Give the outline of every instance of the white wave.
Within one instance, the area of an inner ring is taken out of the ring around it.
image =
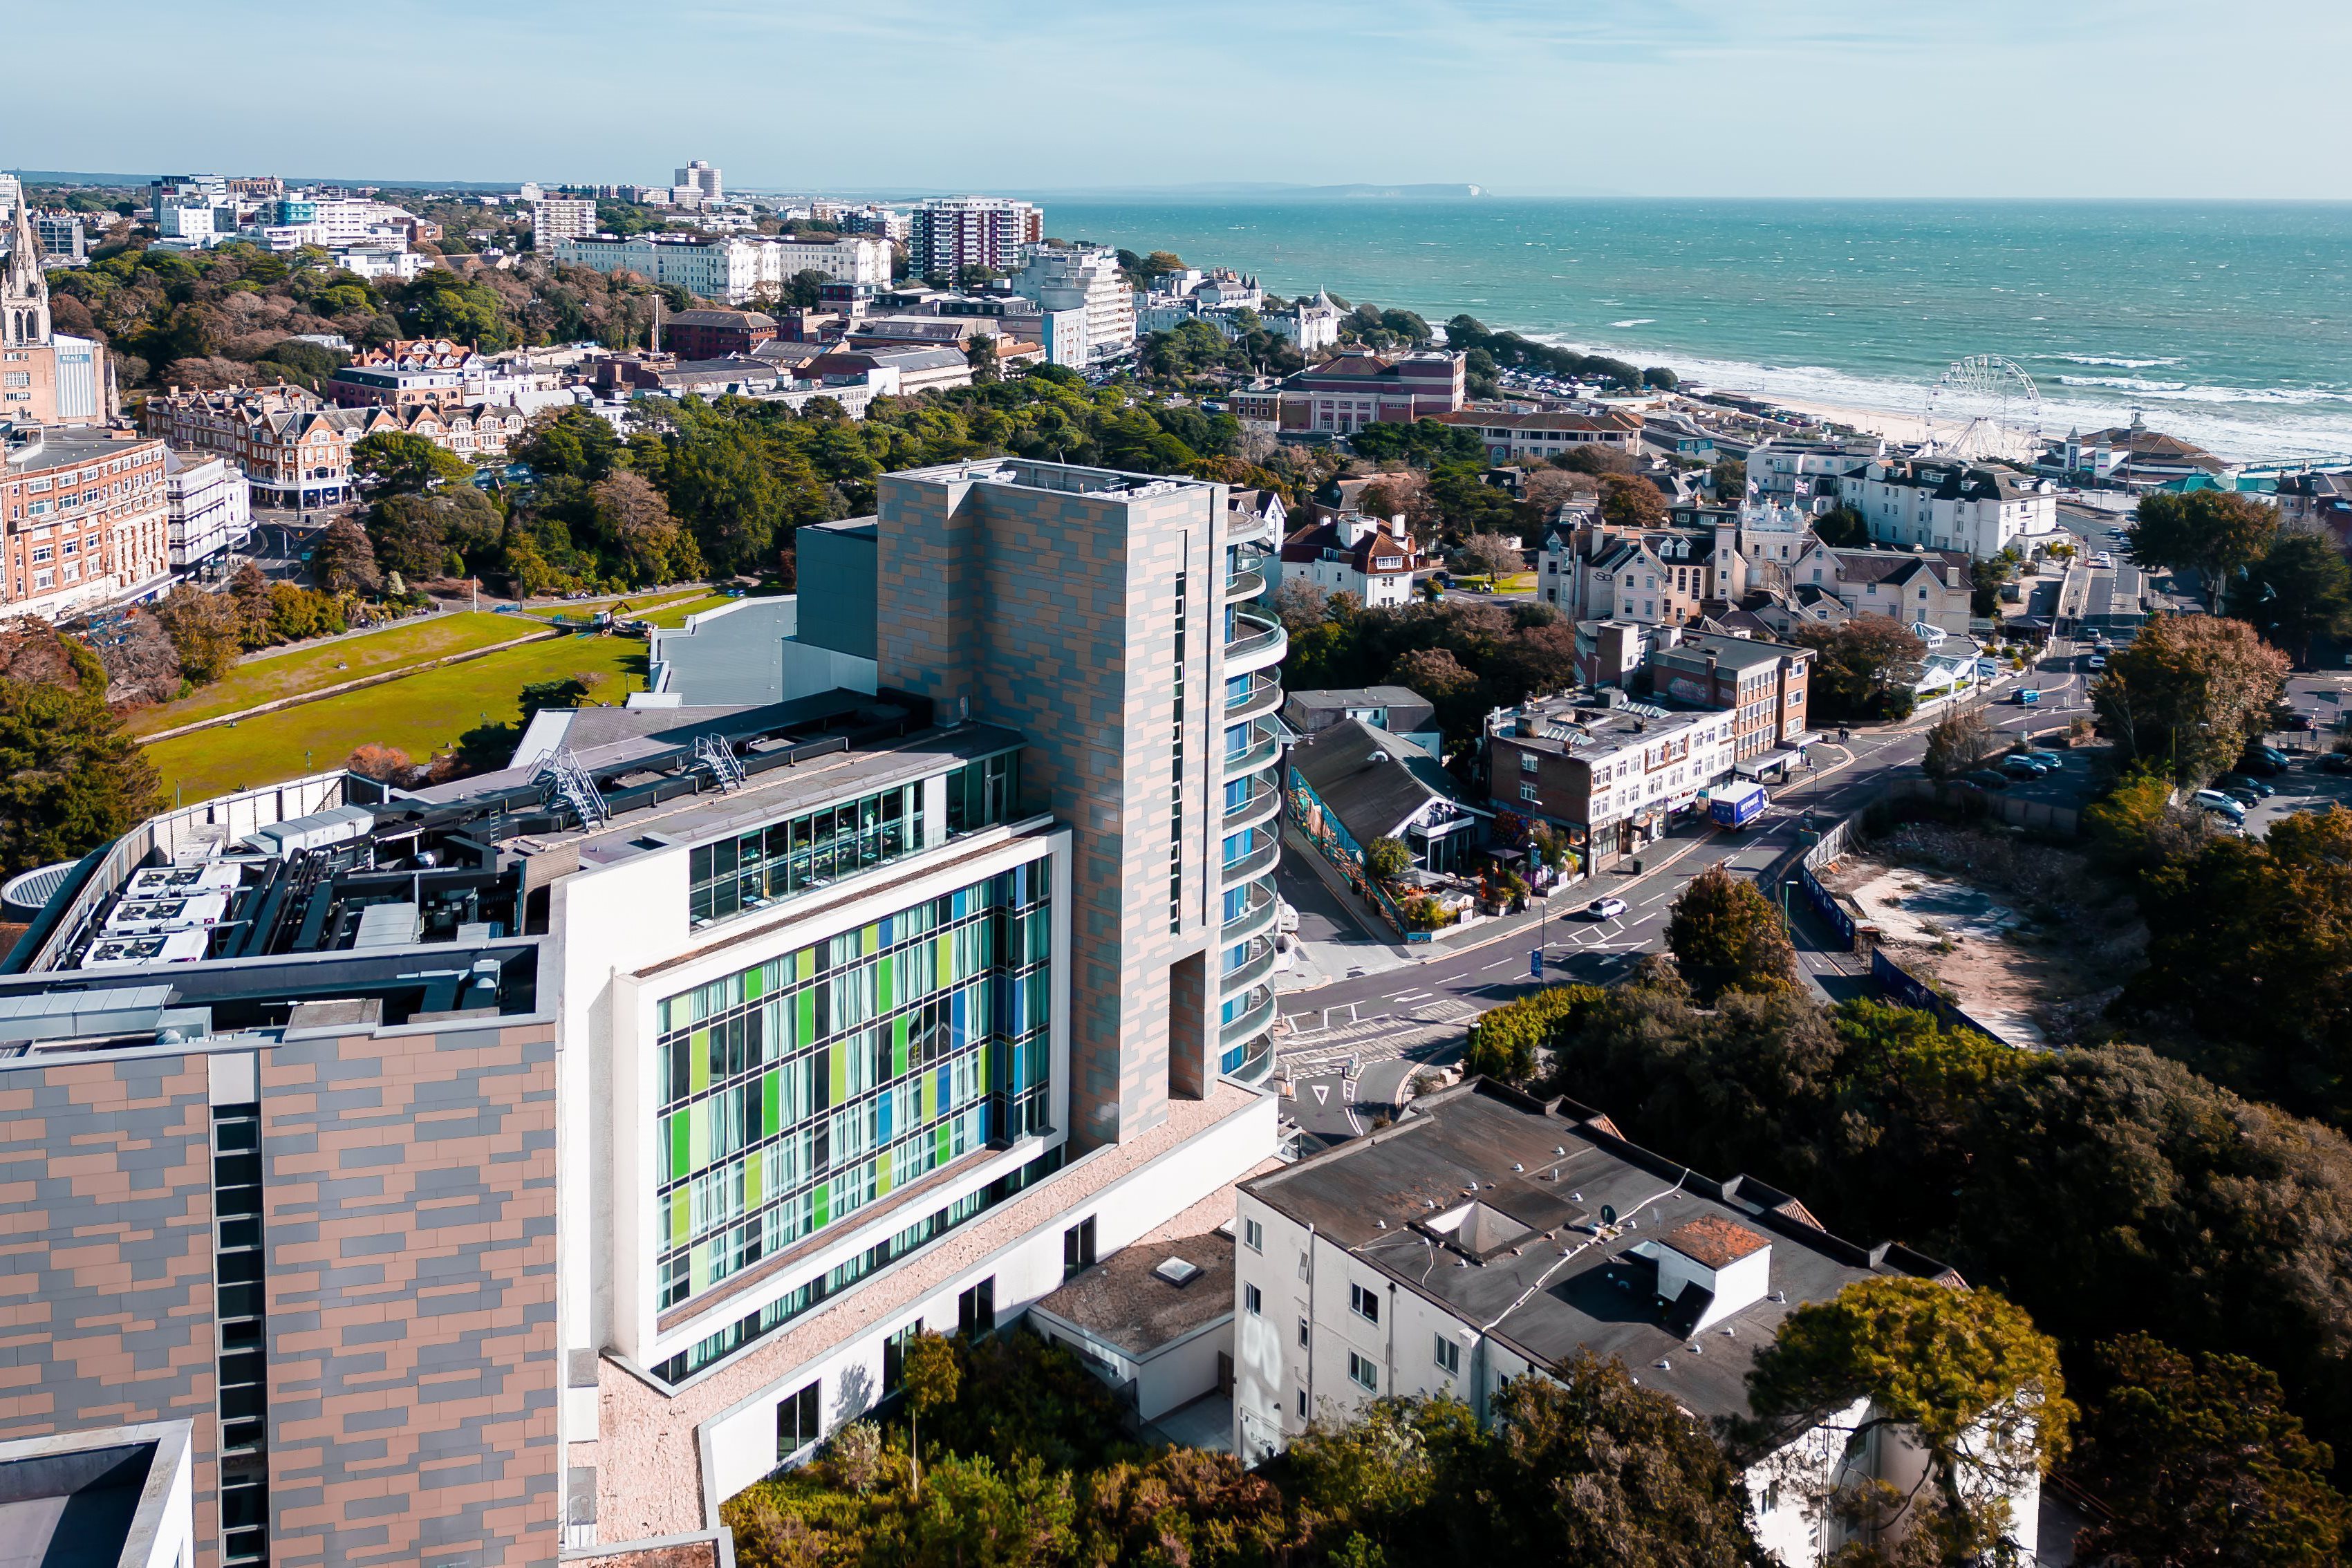
[[[1608,324],[1613,328],[1628,328],[1654,323],[1655,318],[1633,318],[1612,322]]]
[[[2086,365],[2134,369],[2172,366],[2184,363],[2178,357],[2136,358],[2059,353],[2037,356],[2045,359]]]
[[[2113,377],[2061,375],[2055,379],[2063,385],[2086,387],[2104,387],[2139,392],[2157,393],[2179,393],[2188,389],[2188,384],[2176,382],[2158,382],[2129,376]]]

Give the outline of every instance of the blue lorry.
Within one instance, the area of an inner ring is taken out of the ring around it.
[[[1708,804],[1710,820],[1719,826],[1734,828],[1745,826],[1761,815],[1768,799],[1767,792],[1754,781],[1740,781],[1710,791]]]

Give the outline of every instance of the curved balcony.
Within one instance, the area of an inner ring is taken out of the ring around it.
[[[1261,672],[1254,677],[1250,688],[1240,698],[1228,700],[1223,715],[1224,721],[1227,725],[1265,716],[1279,710],[1285,696],[1280,681],[1273,676]]]
[[[1244,800],[1223,814],[1221,823],[1221,833],[1226,835],[1271,820],[1279,814],[1282,806],[1281,793],[1270,784],[1261,782]]]
[[[1266,574],[1261,567],[1246,566],[1225,576],[1223,590],[1226,603],[1245,602],[1261,597],[1269,584]]]
[[[1270,1037],[1263,1037],[1256,1041],[1248,1043],[1241,1062],[1221,1075],[1227,1079],[1245,1087],[1255,1086],[1267,1078],[1275,1062],[1275,1053]]]
[[[1230,527],[1224,536],[1228,543],[1276,545],[1279,542],[1275,526],[1270,519],[1262,519],[1252,514],[1228,513]]]
[[[1262,731],[1259,739],[1241,752],[1227,753],[1223,762],[1222,777],[1228,779],[1263,771],[1273,764],[1279,753],[1279,742],[1271,731]]]
[[[1237,635],[1223,646],[1224,674],[1228,676],[1265,668],[1279,663],[1287,652],[1286,632],[1278,619],[1267,615],[1237,607],[1233,611]]]
[[[1219,945],[1228,947],[1273,931],[1279,919],[1279,900],[1269,890],[1265,896],[1238,916],[1220,926],[1218,936]]]
[[[1272,835],[1266,841],[1237,858],[1224,863],[1220,871],[1220,885],[1228,888],[1252,879],[1271,871],[1279,861],[1281,847],[1278,835]]]
[[[1220,978],[1217,989],[1221,997],[1246,991],[1266,979],[1274,971],[1278,954],[1273,942],[1261,940],[1252,944],[1255,951],[1239,964]]]
[[[1220,1026],[1220,1047],[1227,1049],[1265,1031],[1273,1022],[1276,1007],[1276,999],[1272,990],[1264,990],[1258,999],[1245,1007],[1230,1021]]]

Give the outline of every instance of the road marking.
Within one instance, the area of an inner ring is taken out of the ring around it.
[[[1490,972],[1496,969],[1514,966],[1516,960],[1507,959],[1483,966],[1479,973]]]
[[[1423,990],[1418,990],[1387,994],[1384,999],[1394,1001],[1406,1002],[1428,999],[1434,995],[1433,992]]]

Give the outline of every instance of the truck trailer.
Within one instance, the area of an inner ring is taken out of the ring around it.
[[[1741,781],[1712,790],[1709,795],[1709,818],[1719,826],[1734,828],[1745,826],[1760,816],[1769,797],[1763,786],[1752,781]]]

